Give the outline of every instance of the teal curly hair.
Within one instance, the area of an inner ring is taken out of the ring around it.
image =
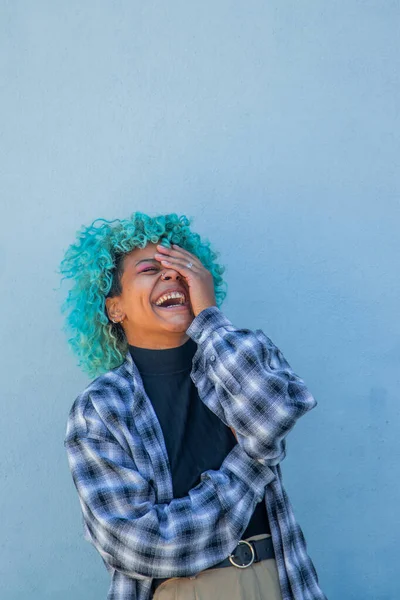
[[[143,248],[149,243],[160,243],[167,247],[174,243],[194,254],[211,273],[213,277],[216,302],[219,308],[226,296],[226,284],[222,277],[225,268],[214,261],[219,255],[209,247],[211,243],[190,230],[191,219],[174,213],[152,217],[140,212],[135,212],[127,219],[109,221],[104,219],[97,219],[88,227],[83,226],[77,233],[76,242],[69,246],[60,265],[61,281],[68,279],[72,280],[72,286],[61,309],[66,316],[65,331],[72,334],[68,341],[73,351],[80,359],[78,365],[91,377],[95,377],[122,364],[128,349],[128,343],[121,325],[112,323],[107,316],[105,298],[117,296],[121,293],[121,283],[124,256],[136,248]]]

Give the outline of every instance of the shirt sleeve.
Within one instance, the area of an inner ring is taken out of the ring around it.
[[[274,466],[284,459],[286,452],[286,437],[299,418],[318,404],[307,388],[304,382],[292,369],[282,353],[262,331],[235,328],[217,307],[213,306],[203,310],[192,322],[186,333],[199,345],[193,362],[194,366],[191,377],[198,389],[201,400],[230,427],[235,430],[238,442],[249,456],[262,463]]]
[[[168,503],[157,503],[153,482],[140,474],[133,459],[110,434],[105,428],[104,436],[92,436],[90,430],[84,435],[75,435],[71,426],[70,433],[64,442],[73,479],[80,501],[86,533],[106,564],[128,576],[138,579],[153,577],[190,576],[213,565],[227,557],[233,550],[249,521],[257,503],[264,498],[266,485],[276,477],[273,470],[253,460],[236,444],[224,461],[219,470],[208,470],[201,475],[201,482],[184,497],[172,500]],[[95,426],[98,434],[101,424]]]

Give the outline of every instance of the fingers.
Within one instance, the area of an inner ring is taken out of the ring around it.
[[[198,257],[186,250],[176,244],[173,244],[172,246],[176,252],[177,252],[185,256],[193,261],[199,261]]]
[[[157,249],[159,253],[165,255],[167,261],[174,259],[181,260],[184,265],[188,264],[190,261],[195,267],[195,265],[200,268],[202,267],[202,263],[196,256],[174,244],[173,249],[167,248],[163,246],[158,245]]]
[[[187,259],[184,260],[171,256],[166,257],[160,254],[155,254],[155,258],[161,262],[161,263],[167,267],[174,268],[184,273],[189,273],[191,272],[198,273],[199,270],[197,266],[193,263],[192,267],[189,268]]]

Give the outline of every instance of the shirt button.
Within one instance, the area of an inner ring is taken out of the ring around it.
[[[213,362],[216,360],[216,356],[215,355],[211,355],[210,357],[210,361]]]

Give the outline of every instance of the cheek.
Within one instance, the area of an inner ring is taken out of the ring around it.
[[[151,303],[150,300],[152,292],[153,287],[149,281],[139,281],[125,290],[126,294],[127,304],[131,311],[139,311],[148,309]]]

